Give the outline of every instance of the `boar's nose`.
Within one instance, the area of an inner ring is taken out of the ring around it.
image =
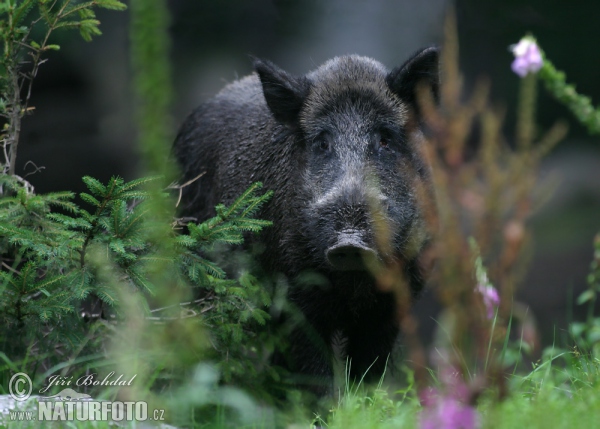
[[[333,269],[341,271],[355,271],[366,270],[368,266],[372,264],[377,258],[377,252],[364,243],[359,234],[345,233],[341,233],[337,242],[325,251],[327,260]]]

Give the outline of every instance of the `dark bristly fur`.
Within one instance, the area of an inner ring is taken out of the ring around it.
[[[421,132],[415,93],[416,84],[424,80],[437,95],[438,53],[437,48],[428,48],[416,53],[402,66],[390,72],[373,59],[357,56],[336,57],[304,77],[292,76],[269,62],[256,60],[256,73],[232,83],[192,113],[181,127],[174,149],[184,173],[184,182],[206,172],[201,178],[184,189],[185,214],[195,216],[202,220],[214,215],[214,206],[219,203],[230,203],[253,182],[262,181],[267,189],[274,190],[274,197],[259,216],[274,222],[259,238],[266,246],[261,262],[268,271],[285,273],[292,285],[288,298],[303,312],[306,323],[293,334],[289,366],[306,384],[318,379],[326,382],[314,390],[325,394],[332,375],[331,354],[333,337],[341,332],[346,355],[352,360],[351,375],[360,376],[375,362],[369,373],[379,377],[398,334],[398,323],[394,295],[377,290],[373,274],[363,267],[336,263],[354,251],[369,255],[383,263],[394,260],[402,262],[415,297],[423,285],[418,262],[428,237],[419,208],[419,188],[430,189],[428,170],[419,150]],[[328,286],[300,284],[297,276],[308,271],[316,272],[329,281]],[[381,234],[388,234],[389,245],[382,245]]]

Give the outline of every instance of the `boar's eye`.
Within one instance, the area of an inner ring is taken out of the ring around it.
[[[381,151],[382,150],[391,150],[392,148],[392,142],[394,137],[390,131],[386,130],[381,130],[377,135],[377,149]]]
[[[331,149],[331,135],[327,132],[322,132],[315,138],[313,142],[313,146],[317,151],[324,152],[329,152]]]
[[[389,144],[389,140],[385,136],[381,136],[380,139],[379,144],[380,148],[387,148]]]

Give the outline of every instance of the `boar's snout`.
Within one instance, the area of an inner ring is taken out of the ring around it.
[[[360,233],[356,232],[343,232],[339,234],[337,242],[326,250],[326,258],[331,267],[337,271],[362,271],[373,265],[378,258],[377,252],[368,246],[361,237]]]

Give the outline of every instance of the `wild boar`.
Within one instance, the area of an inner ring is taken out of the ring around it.
[[[173,147],[186,182],[204,172],[203,176],[184,190],[185,214],[204,219],[214,215],[215,204],[232,202],[253,182],[260,181],[275,194],[259,216],[274,223],[258,237],[265,247],[261,260],[267,271],[283,273],[290,280],[289,301],[304,314],[305,323],[296,329],[290,338],[291,354],[287,362],[301,384],[318,383],[312,386],[319,393],[327,393],[332,375],[332,341],[342,337],[343,352],[351,361],[351,375],[361,377],[370,366],[369,375],[380,376],[400,330],[394,294],[378,290],[373,265],[395,261],[402,263],[414,297],[422,287],[424,277],[418,261],[429,240],[417,189],[431,189],[428,165],[422,154],[422,120],[417,100],[417,88],[420,83],[427,84],[436,98],[438,89],[438,48],[427,48],[417,52],[401,66],[390,71],[377,61],[356,55],[336,57],[304,76],[291,75],[268,61],[255,60],[255,73],[229,84],[213,98],[200,105],[183,124]],[[317,282],[313,285],[298,280],[304,272],[316,273],[327,283]]]

